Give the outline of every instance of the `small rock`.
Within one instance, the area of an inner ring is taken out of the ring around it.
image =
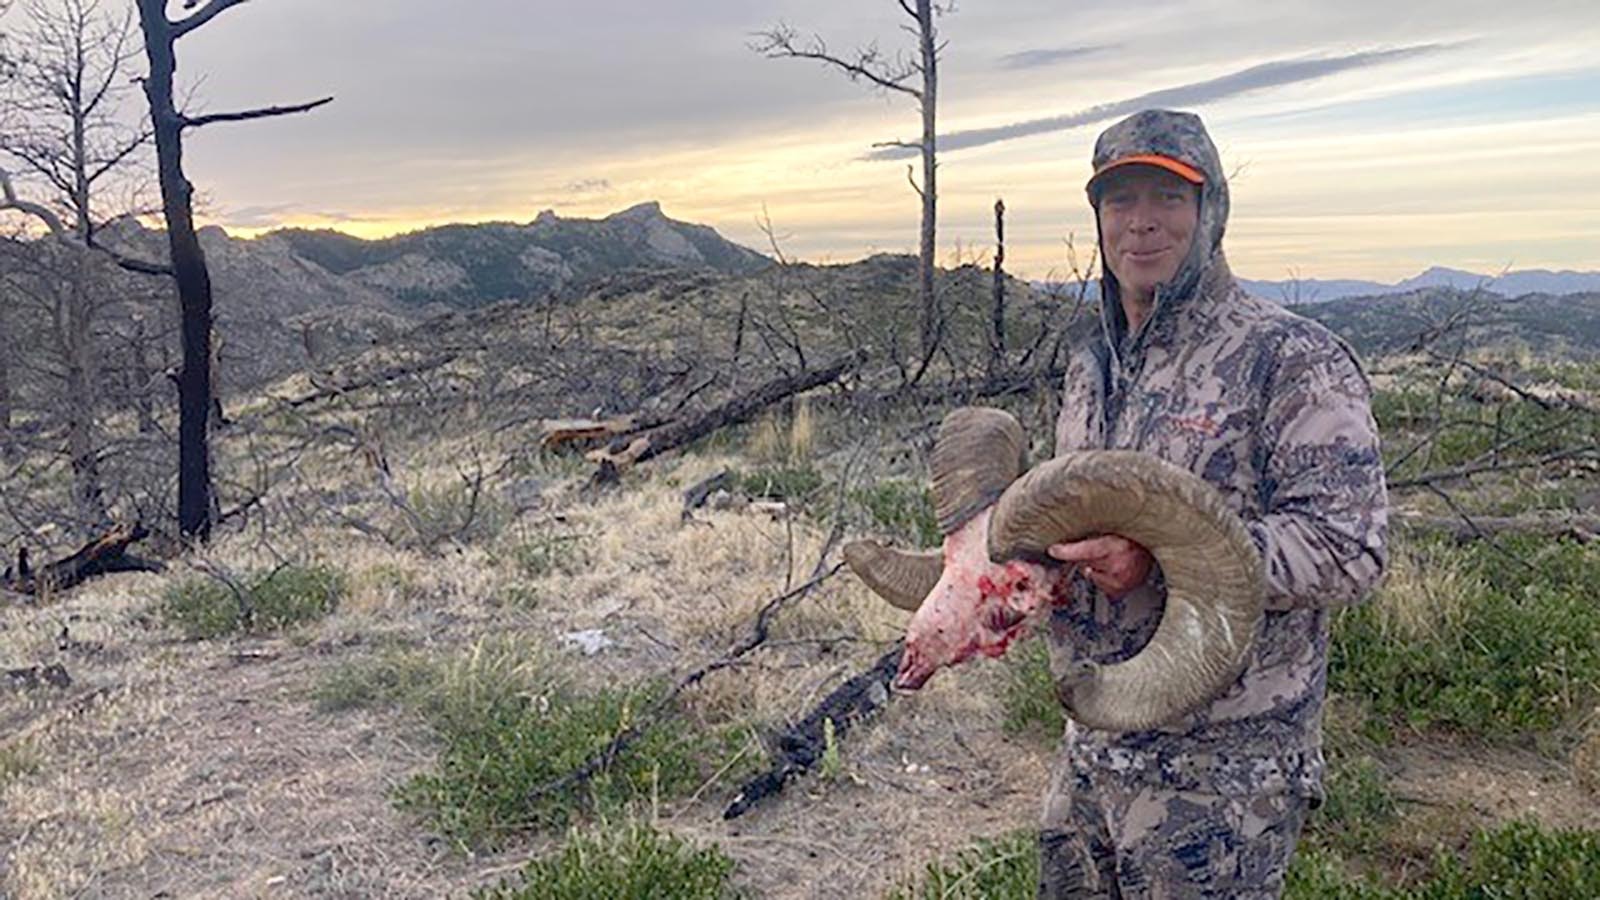
[[[604,634],[601,629],[589,629],[566,633],[561,636],[562,640],[575,645],[587,656],[592,656],[607,648],[615,646],[615,642]]]

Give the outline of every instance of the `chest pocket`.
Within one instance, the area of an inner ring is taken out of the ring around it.
[[[1257,450],[1257,414],[1247,406],[1224,399],[1219,401],[1176,403],[1152,417],[1144,449],[1196,474],[1222,492],[1234,510],[1242,514],[1254,512],[1255,494],[1253,487],[1259,480],[1260,459]]]

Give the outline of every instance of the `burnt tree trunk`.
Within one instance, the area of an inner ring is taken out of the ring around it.
[[[68,456],[74,480],[74,496],[78,514],[87,529],[103,528],[109,524],[104,504],[99,466],[99,451],[94,406],[97,378],[96,349],[91,338],[92,317],[90,280],[93,276],[90,253],[82,252],[65,265],[71,266],[66,291],[66,323],[59,336],[62,358],[65,363]]]
[[[10,375],[10,361],[12,341],[12,335],[0,333],[0,455],[10,459],[15,453],[15,441],[12,430],[13,402]]]
[[[186,121],[174,106],[175,33],[166,15],[166,0],[137,0],[150,72],[143,86],[149,102],[157,152],[159,178],[171,260],[180,302],[182,362],[179,379],[179,525],[182,535],[204,542],[210,535],[211,484],[208,438],[211,391],[209,341],[212,325],[212,296],[209,274],[193,223],[192,188],[182,169],[182,134]]]
[[[934,285],[936,226],[936,101],[938,49],[935,42],[933,0],[917,0],[916,5],[923,85],[920,97],[922,120],[921,156],[922,160],[921,210],[919,288],[921,311],[920,331],[922,358],[931,358],[940,336],[940,309]]]
[[[1002,199],[997,199],[994,207],[995,217],[996,248],[993,271],[992,314],[993,329],[988,377],[994,378],[1003,368],[1006,347],[1004,318],[1005,304],[1005,287],[1003,266],[1005,255],[1004,232],[1004,218],[1005,206]]]

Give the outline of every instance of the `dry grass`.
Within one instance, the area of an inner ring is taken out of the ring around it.
[[[1452,632],[1462,621],[1464,608],[1472,597],[1481,596],[1488,586],[1468,572],[1462,552],[1448,545],[1432,543],[1418,545],[1406,543],[1397,545],[1384,582],[1372,602],[1385,637],[1404,642],[1433,639]]]

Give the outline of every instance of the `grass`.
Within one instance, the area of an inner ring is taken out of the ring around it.
[[[1328,849],[1346,856],[1368,855],[1374,852],[1382,845],[1385,834],[1397,819],[1397,803],[1389,787],[1387,775],[1369,755],[1332,749],[1330,753],[1324,785],[1325,803],[1310,816],[1306,833],[1307,843],[1321,849]]]
[[[897,887],[884,900],[1019,900],[1031,900],[1036,896],[1039,861],[1037,835],[1030,830],[979,842],[973,847],[958,852],[952,860],[930,863],[919,878]]]
[[[1405,884],[1379,883],[1350,874],[1338,852],[1312,845],[1302,845],[1291,864],[1284,897],[1289,900],[1556,900],[1593,896],[1594,885],[1600,884],[1600,832],[1580,830],[1548,830],[1527,822],[1515,822],[1477,833],[1463,859],[1440,852],[1429,869]],[[929,864],[920,878],[896,887],[885,900],[1031,900],[1035,895],[1039,861],[1034,833],[1020,832],[977,844],[956,854],[953,859]]]
[[[589,561],[584,534],[571,534],[540,533],[524,538],[513,545],[505,555],[523,577],[536,579],[554,575],[572,574]]]
[[[40,767],[40,756],[30,743],[23,742],[0,748],[0,790],[13,781],[36,773]]]
[[[1429,872],[1409,884],[1380,884],[1350,875],[1337,853],[1314,849],[1298,853],[1289,874],[1285,900],[1510,900],[1562,900],[1593,896],[1594,886],[1600,883],[1600,832],[1580,830],[1547,830],[1529,822],[1515,822],[1477,833],[1463,859],[1440,852]]]
[[[1003,726],[1007,733],[1014,735],[1029,734],[1045,741],[1056,741],[1062,733],[1065,725],[1064,712],[1056,693],[1049,667],[1048,650],[1043,635],[1037,635],[1012,648],[1005,658],[1003,687],[1001,696],[1004,713]]]
[[[1431,562],[1422,583],[1458,588],[1431,611],[1427,604],[1428,590],[1400,584],[1383,590],[1373,602],[1339,613],[1330,652],[1330,689],[1366,699],[1373,714],[1393,724],[1419,728],[1442,728],[1475,736],[1503,739],[1556,730],[1590,707],[1600,690],[1600,606],[1592,600],[1600,590],[1600,550],[1582,545],[1531,538],[1502,540],[1503,553],[1480,541],[1464,549],[1396,548]]]
[[[161,616],[190,639],[212,639],[240,633],[253,634],[277,633],[321,618],[335,610],[348,591],[344,574],[327,566],[292,564],[250,573],[231,585],[215,578],[193,577],[177,582],[167,589],[160,606]]]
[[[680,839],[639,823],[624,826],[571,833],[561,851],[528,863],[514,880],[475,893],[476,900],[659,900],[716,900],[737,896],[729,882],[735,864],[717,848],[697,848]]]
[[[492,539],[502,531],[512,516],[506,503],[490,490],[480,486],[476,488],[464,479],[440,484],[413,486],[407,492],[407,503],[416,516],[410,523],[423,546],[431,546],[446,538],[469,543]]]
[[[443,742],[436,768],[401,784],[395,798],[401,807],[417,813],[463,848],[498,845],[516,833],[569,826],[577,816],[593,813],[609,814],[634,804],[687,794],[746,742],[738,729],[693,729],[680,718],[669,716],[643,734],[628,751],[582,786],[565,787],[535,798],[534,792],[579,766],[616,735],[630,728],[660,694],[656,686],[582,692],[553,671],[549,661],[530,649],[508,642],[480,642],[461,658],[439,659],[396,650],[334,671],[317,689],[318,704],[325,710],[396,704],[418,711]]]
[[[866,511],[872,524],[889,535],[907,541],[920,548],[939,547],[942,540],[931,492],[924,484],[895,479],[889,479],[865,488],[857,488],[850,491],[849,500]]]
[[[802,506],[817,496],[824,483],[822,476],[814,467],[806,464],[797,466],[780,465],[759,468],[736,475],[736,484],[741,491],[750,497],[783,501]]]

